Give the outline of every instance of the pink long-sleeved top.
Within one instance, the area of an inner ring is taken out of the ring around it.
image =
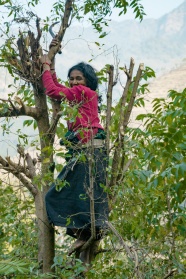
[[[92,90],[88,87],[81,85],[74,86],[71,88],[66,87],[58,83],[57,78],[55,73],[51,75],[50,71],[45,71],[42,76],[43,85],[45,89],[45,94],[51,98],[59,100],[66,98],[71,106],[78,104],[78,114],[76,117],[74,122],[67,121],[68,130],[75,132],[77,132],[76,136],[84,143],[90,140],[92,136],[93,136],[98,132],[98,128],[103,129],[98,116],[98,94]]]

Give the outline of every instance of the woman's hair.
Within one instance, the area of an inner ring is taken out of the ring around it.
[[[96,72],[92,66],[83,62],[79,63],[70,68],[68,72],[68,78],[70,78],[70,75],[73,70],[77,70],[83,73],[84,78],[85,76],[86,82],[86,86],[93,90],[96,90],[98,86],[98,79],[96,75]]]

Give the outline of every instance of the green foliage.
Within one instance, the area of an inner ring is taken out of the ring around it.
[[[139,0],[127,1],[119,0],[115,1],[111,0],[103,1],[105,0],[98,0],[90,1],[92,0],[87,0],[85,1],[84,2],[84,14],[90,14],[89,19],[93,27],[100,33],[101,33],[100,38],[102,38],[107,35],[106,34],[103,30],[103,26],[108,26],[110,21],[109,17],[111,16],[113,8],[118,8],[119,12],[118,13],[119,16],[126,14],[129,7],[132,8],[135,16],[135,18],[140,18],[140,22],[142,20],[144,15],[145,15],[143,7],[140,2]]]
[[[128,128],[126,132],[123,152],[126,163],[131,160],[129,167],[125,174],[121,173],[122,180],[118,180],[117,184],[112,189],[112,194],[115,196],[110,215],[110,220],[121,235],[124,241],[138,253],[139,269],[144,278],[154,278],[156,279],[163,278],[173,269],[174,278],[184,278],[186,274],[186,263],[185,259],[186,247],[185,243],[186,223],[186,143],[186,89],[182,92],[178,92],[171,90],[168,95],[169,99],[157,98],[153,100],[153,110],[151,114],[137,115],[137,120],[143,121],[143,128]],[[132,264],[125,251],[118,242],[118,239],[113,235],[103,241],[103,247],[108,249],[108,252],[98,256],[102,260],[96,260],[95,264],[89,273],[88,278],[134,278],[134,261]],[[120,101],[112,111],[112,123],[110,128],[111,134],[111,141],[114,143],[118,136],[118,117],[120,113]],[[151,68],[147,68],[143,76],[144,81],[150,77],[154,77],[154,73]],[[138,96],[148,91],[147,83],[139,87]],[[137,97],[135,106],[144,106],[143,98]]]
[[[136,129],[129,129],[129,141],[125,141],[125,148],[126,162],[129,158],[133,158],[130,168],[127,172],[123,181],[115,187],[117,206],[113,208],[112,219],[125,240],[129,241],[139,249],[139,257],[144,258],[141,262],[141,270],[145,270],[146,278],[159,278],[165,276],[168,272],[169,268],[176,269],[180,276],[186,273],[185,251],[186,211],[185,197],[186,183],[186,150],[185,146],[186,130],[185,112],[186,110],[186,90],[180,92],[170,91],[169,95],[170,101],[162,99],[154,99],[153,113],[145,115],[138,115],[137,120],[144,120],[145,125],[144,130]],[[144,255],[148,255],[147,259]]]
[[[14,187],[5,185],[0,182],[0,213],[1,211],[0,220],[0,264],[0,275],[9,275],[14,276],[12,278],[19,278],[18,274],[24,274],[30,272],[31,268],[37,266],[37,231],[35,221],[33,202],[31,198],[28,193],[22,191],[18,186],[16,187],[14,182]]]
[[[20,260],[16,260],[8,259],[9,260],[0,261],[0,275],[9,275],[17,273],[22,274],[24,274],[28,272],[28,263],[24,263],[26,262]]]
[[[169,91],[169,101],[157,98],[153,102],[153,112],[145,115],[138,115],[137,120],[143,121],[143,129],[138,128],[128,128],[125,135],[123,149],[121,155],[125,157],[125,162],[132,161],[125,173],[120,172],[120,178],[111,190],[114,194],[114,201],[111,205],[110,220],[125,241],[138,256],[139,269],[145,279],[156,279],[163,278],[171,270],[175,270],[174,278],[184,278],[186,271],[185,253],[186,215],[185,195],[186,183],[186,90],[180,93],[173,90]],[[34,221],[33,201],[29,195],[15,187],[5,186],[0,183],[0,209],[1,213],[0,238],[0,273],[18,279],[23,273],[30,278],[51,278],[51,275],[39,275],[36,256],[37,248],[36,227]],[[106,231],[107,235],[102,242],[102,247],[109,250],[98,254],[95,263],[88,272],[87,278],[123,278],[134,279],[135,262],[130,259],[115,235]],[[92,25],[100,34],[100,39],[106,35],[103,27],[108,25],[110,16],[113,8],[119,8],[119,15],[125,14],[130,6],[133,10],[135,17],[142,20],[144,12],[139,0],[129,1],[107,1],[97,0],[87,1],[76,1],[73,12],[76,19],[81,20],[84,14],[87,15]],[[72,261],[58,250],[54,262],[57,278],[70,278],[81,275],[85,268],[80,261],[72,259]],[[11,37],[6,42],[5,46],[1,48],[1,66],[6,66],[12,76],[13,72],[9,64],[10,59],[17,57],[17,53],[13,46],[16,38]],[[143,76],[142,84],[138,89],[135,106],[144,106],[143,96],[148,90],[147,79],[156,76],[152,68],[146,67]],[[119,120],[121,99],[112,110],[112,123],[110,127],[111,137],[111,143],[115,142],[118,136]],[[29,107],[34,105],[33,92],[27,84],[21,84],[16,92]],[[0,5],[8,4],[9,16],[15,18],[23,14],[23,6],[14,4],[10,1],[1,1]],[[78,116],[78,107],[71,108],[65,102],[60,105],[64,113],[63,118],[72,121]],[[48,183],[54,181],[48,169],[43,177],[35,176],[33,183],[38,184],[40,189]],[[65,1],[57,1],[53,7],[54,15],[52,20],[56,20],[63,13]],[[50,157],[54,150],[46,146],[41,152],[46,156],[43,160],[43,165],[50,166]],[[108,70],[108,65],[98,73],[100,82],[107,82],[105,75]],[[20,144],[28,145],[28,137],[18,129]],[[61,122],[57,129],[57,136],[63,138],[66,131]],[[26,119],[22,125],[38,127],[36,121]],[[0,103],[0,112],[4,113],[8,111],[7,103]],[[123,113],[127,110],[130,95],[133,88],[133,83],[129,89],[129,93]],[[10,133],[11,124],[2,126],[4,133]],[[64,158],[64,151],[60,147],[57,155]],[[29,6],[33,7],[37,5],[38,1],[29,1]],[[7,34],[12,23],[6,23],[6,29]],[[48,21],[46,17],[44,30],[48,30]],[[61,183],[58,189],[69,186]],[[16,86],[17,79],[15,78],[12,87]],[[61,170],[61,164],[57,166],[57,170]],[[95,42],[96,46],[100,46],[100,42]],[[19,65],[14,66],[19,70]],[[109,161],[112,162],[112,155]],[[11,93],[12,98],[15,93]],[[51,111],[49,103],[49,113]],[[40,150],[40,146],[35,148]]]
[[[118,16],[122,16],[126,14],[129,8],[133,9],[134,17],[142,21],[145,14],[143,7],[140,0],[128,0],[130,1],[123,0],[119,0],[115,1],[111,0],[103,1],[105,0],[95,0],[93,1],[89,0],[83,1],[85,2],[79,1],[75,1],[73,6],[72,17],[78,21],[83,20],[84,16],[87,16],[92,25],[97,32],[100,33],[100,38],[106,37],[107,33],[103,29],[104,27],[109,25],[110,17],[114,8],[118,10]],[[27,22],[28,16],[24,13],[26,13],[25,8],[23,4],[22,5],[13,1],[1,1],[1,6],[7,3],[6,7],[9,12],[8,16],[13,17],[14,21],[17,21],[21,23]],[[56,1],[53,5],[51,12],[50,20],[54,22],[61,20],[61,15],[64,13],[65,1]],[[28,8],[36,7],[39,2],[38,0],[33,0],[28,2]],[[48,23],[49,19],[47,16],[44,20],[45,24],[42,30],[48,31]],[[12,24],[11,20],[10,22],[6,22],[6,33],[8,33]],[[22,21],[19,21],[21,17]],[[42,15],[37,15],[40,17]]]

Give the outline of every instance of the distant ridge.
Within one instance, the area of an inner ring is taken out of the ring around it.
[[[116,45],[118,50],[118,57],[121,63],[128,63],[128,62],[132,56],[138,65],[141,61],[155,70],[159,74],[173,67],[178,62],[180,63],[181,60],[186,57],[186,0],[180,6],[169,13],[157,19],[145,19],[141,22],[134,20],[124,20],[121,22],[111,21],[108,28],[104,29],[109,33],[104,39],[99,39],[100,44],[105,44],[105,50],[110,48],[114,45]],[[70,61],[84,58],[86,60],[91,59],[90,54],[91,50],[96,56],[96,46],[90,42],[98,41],[98,36],[93,32],[92,27],[84,28],[79,26],[77,27],[72,27],[67,33],[66,41],[73,39],[76,33],[78,38],[68,43],[67,47],[64,49],[65,53],[65,65]],[[106,52],[105,56],[99,56],[92,62],[99,66],[98,67],[105,63],[112,63],[113,57]],[[87,44],[84,40],[89,41],[89,47]]]

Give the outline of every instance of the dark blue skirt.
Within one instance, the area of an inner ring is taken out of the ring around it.
[[[81,153],[76,152],[75,156],[72,158],[62,170],[58,176],[56,182],[51,187],[46,195],[46,207],[49,220],[52,223],[56,226],[67,227],[67,234],[76,237],[73,229],[80,229],[86,238],[89,238],[91,234],[90,199],[89,195],[90,179],[89,164],[88,160],[89,148],[81,149]],[[108,215],[109,211],[108,206],[108,198],[105,189],[107,160],[106,151],[102,148],[96,148],[92,157],[93,161],[92,173],[94,182],[94,205],[95,223],[97,238],[101,235],[101,231],[105,229],[106,225],[105,221],[108,220]]]

